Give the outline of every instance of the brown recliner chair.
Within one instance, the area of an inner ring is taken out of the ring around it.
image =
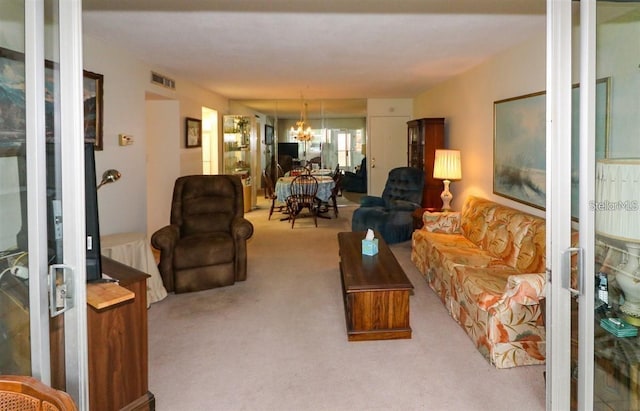
[[[229,285],[246,279],[247,271],[247,253],[246,243],[253,233],[253,225],[244,218],[243,197],[243,188],[240,177],[228,175],[193,175],[178,178],[175,183],[171,211],[170,224],[155,232],[151,239],[152,245],[161,251],[159,268],[166,290],[178,293],[194,291]]]

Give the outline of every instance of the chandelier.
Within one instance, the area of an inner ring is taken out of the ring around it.
[[[296,122],[296,126],[291,128],[290,133],[297,140],[305,142],[309,141],[313,138],[312,131],[310,126],[307,122],[307,103],[303,101],[301,96],[302,104],[300,120]]]

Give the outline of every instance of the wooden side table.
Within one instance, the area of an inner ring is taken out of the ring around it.
[[[149,275],[124,264],[103,256],[102,261],[103,272],[120,282],[118,286],[97,287],[88,292],[87,321],[89,354],[89,404],[92,411],[109,411],[122,409],[151,411],[155,409],[155,397],[148,389],[148,341],[146,291],[146,281]]]

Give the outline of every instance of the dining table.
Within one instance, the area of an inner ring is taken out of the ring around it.
[[[310,173],[313,176],[331,176],[334,170],[332,169],[312,169]]]
[[[314,176],[318,182],[318,188],[316,197],[322,201],[327,202],[331,196],[331,192],[335,185],[335,182],[332,177],[321,175],[319,176]],[[285,176],[278,179],[275,186],[275,190],[278,202],[285,202],[286,198],[291,195],[291,183],[295,177],[293,176]]]

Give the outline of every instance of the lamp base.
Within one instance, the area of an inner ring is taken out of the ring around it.
[[[640,265],[638,260],[638,256],[640,251],[640,244],[627,243],[627,260],[625,265],[619,268],[616,274],[616,280],[622,292],[623,290],[625,303],[619,309],[630,317],[630,321],[624,320],[632,324],[640,322],[640,279],[637,277],[636,272]]]
[[[440,196],[443,202],[443,205],[442,210],[445,211],[451,211],[451,207],[450,204],[452,200],[453,196],[449,190],[450,180],[443,180],[444,185],[444,189]]]
[[[624,315],[623,318],[625,322],[634,326],[639,327],[640,327],[640,318],[636,316],[628,315]]]

